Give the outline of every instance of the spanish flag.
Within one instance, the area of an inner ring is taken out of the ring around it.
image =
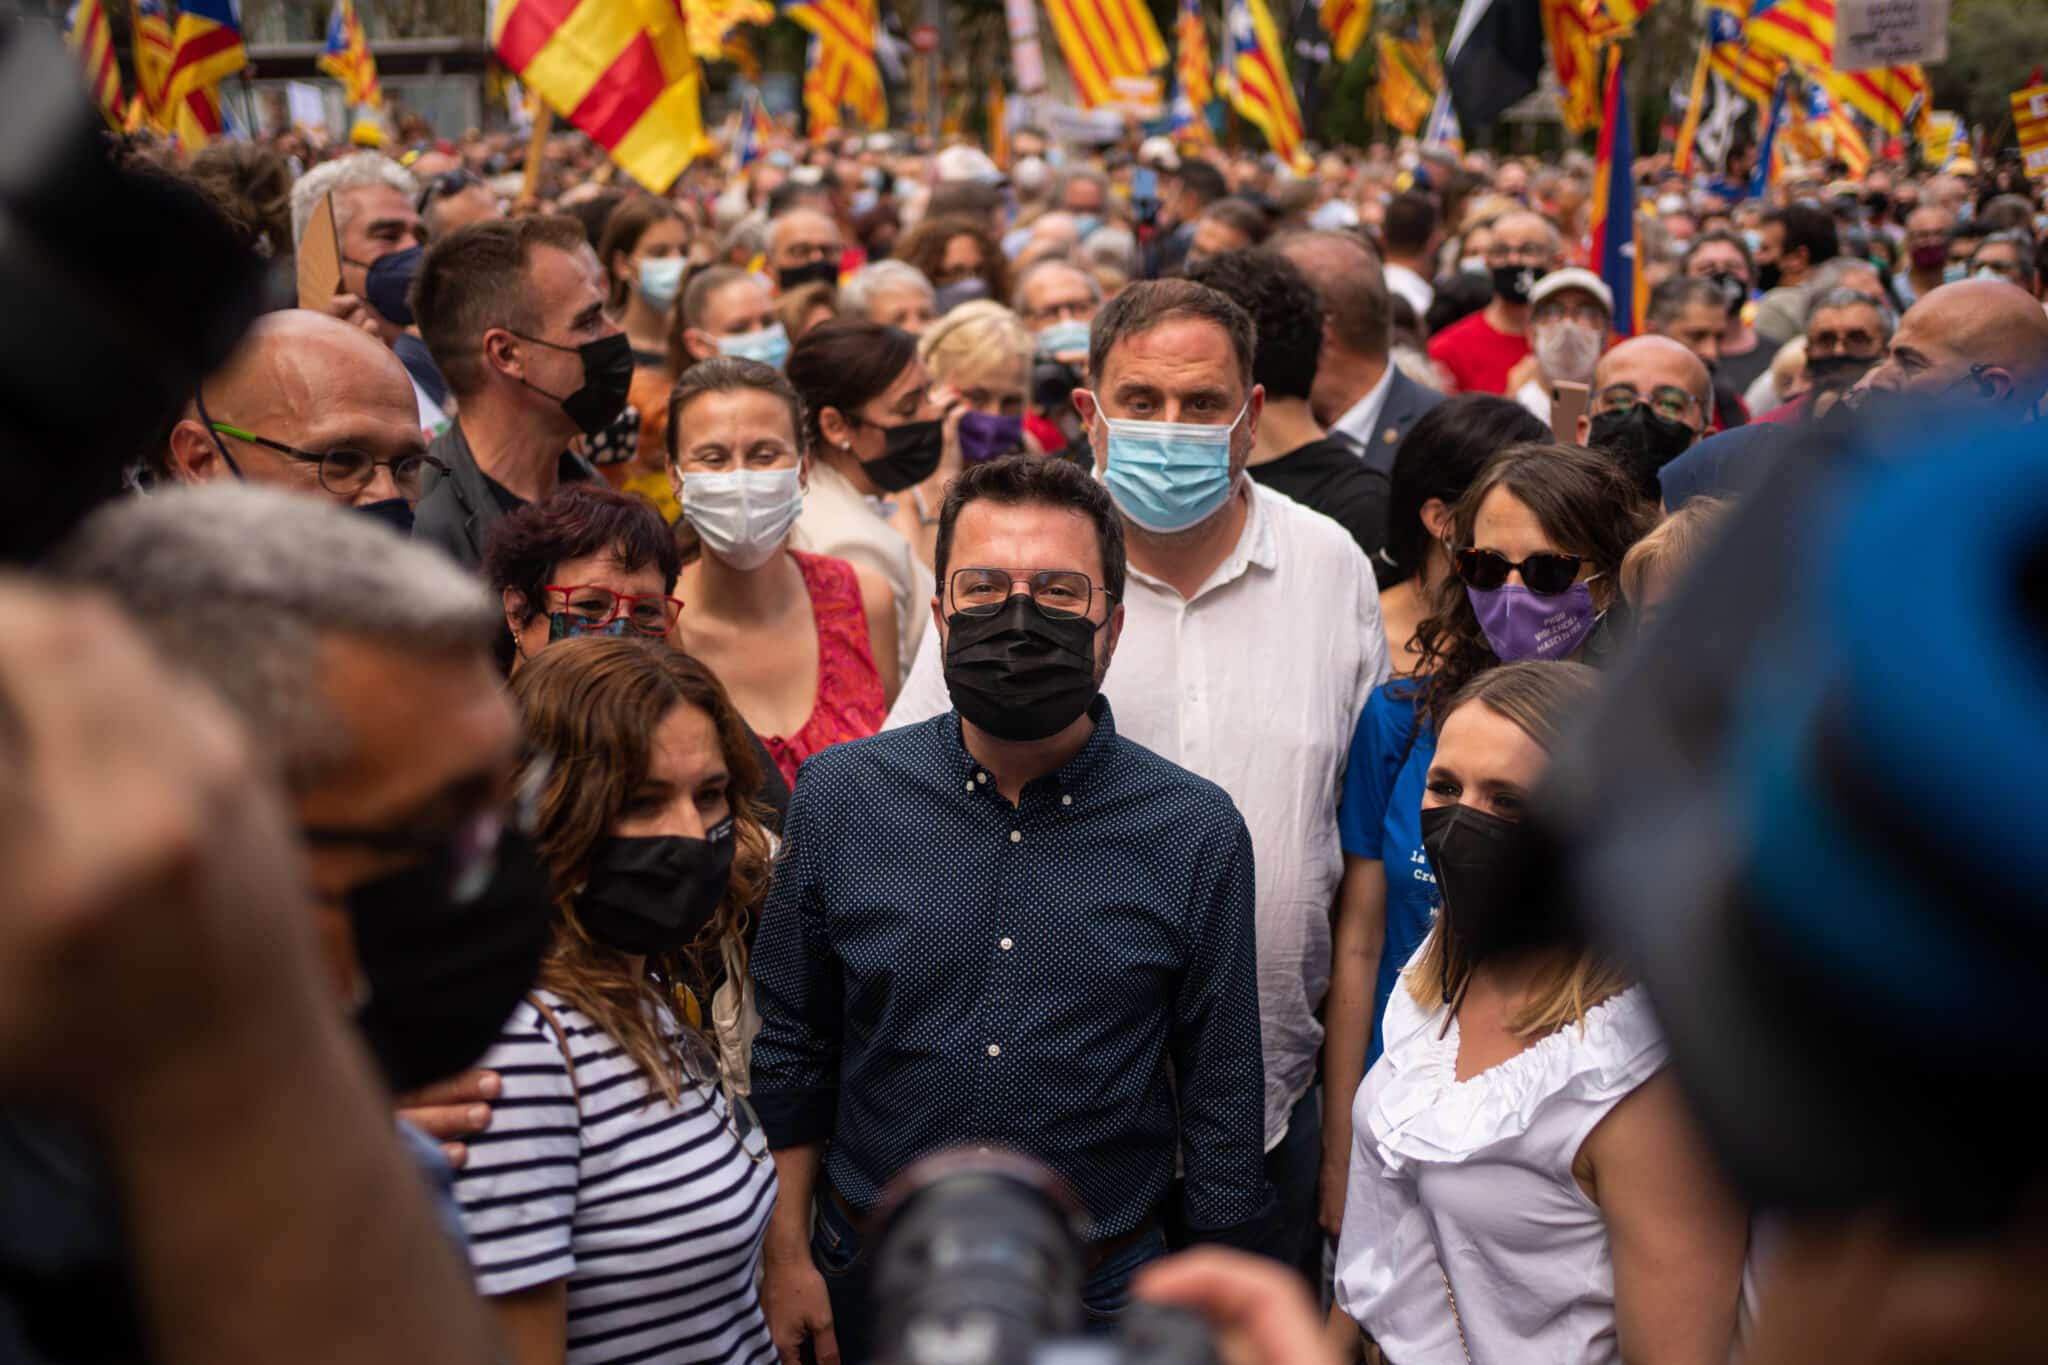
[[[79,55],[94,102],[111,129],[119,131],[123,123],[123,102],[119,66],[113,44],[110,24],[103,0],[77,0],[67,20],[67,40]]]
[[[645,188],[664,193],[703,145],[698,65],[691,54],[680,0],[500,0],[492,36],[494,51],[545,103],[605,148],[615,162]]]

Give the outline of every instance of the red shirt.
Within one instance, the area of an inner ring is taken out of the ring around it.
[[[1509,372],[1531,351],[1526,335],[1513,335],[1496,330],[1487,320],[1483,308],[1438,333],[1428,344],[1428,355],[1450,374],[1459,393],[1507,394]]]

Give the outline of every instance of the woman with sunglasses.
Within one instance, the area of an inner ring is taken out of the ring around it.
[[[1594,672],[1581,664],[1525,661],[1483,671],[1445,701],[1419,811],[1425,850],[1443,912],[1408,965],[1384,1015],[1386,1050],[1359,1089],[1335,1283],[1337,1305],[1401,1365],[1453,1365],[1474,1361],[1650,1361],[1724,1365],[1734,1345],[1748,1237],[1746,1213],[1722,1181],[1667,1068],[1667,1049],[1641,989],[1583,939],[1569,915],[1528,895],[1514,836],[1568,714],[1594,693]]]
[[[702,550],[682,571],[682,590],[699,605],[678,623],[679,644],[722,678],[740,714],[762,736],[784,780],[793,786],[804,759],[833,744],[877,733],[897,686],[896,615],[892,592],[879,574],[843,559],[793,550],[788,543],[803,506],[814,466],[800,439],[802,403],[786,378],[768,365],[732,356],[703,361],[682,374],[670,398],[670,478],[684,518]]]
[[[495,1307],[513,1365],[774,1360],[756,1286],[760,1252],[777,1186],[764,1138],[726,1075],[744,1076],[743,1047],[720,1052],[706,1037],[713,981],[744,981],[747,931],[764,898],[770,859],[768,836],[744,793],[757,779],[745,730],[710,671],[685,655],[626,639],[575,639],[524,665],[514,681],[529,751],[545,770],[534,837],[556,891],[553,932],[537,987],[514,1012],[482,1064],[502,1078],[491,1127],[473,1138],[456,1182],[476,1285]]]
[[[1425,854],[1418,814],[1438,729],[1452,698],[1477,676],[1503,663],[1532,659],[1599,660],[1611,649],[1605,614],[1618,597],[1617,573],[1628,550],[1651,526],[1654,514],[1617,463],[1581,447],[1528,442],[1505,447],[1482,465],[1440,529],[1449,570],[1436,585],[1415,635],[1415,673],[1385,682],[1371,695],[1352,742],[1338,811],[1345,862],[1336,921],[1325,1062],[1322,1225],[1333,1234],[1341,1211],[1351,1139],[1349,1098],[1383,1046],[1380,1026],[1397,974],[1431,927],[1437,888]]]

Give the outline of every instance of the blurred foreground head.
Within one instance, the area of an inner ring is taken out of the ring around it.
[[[2048,1038],[2037,1003],[2048,968],[2048,844],[2029,791],[2048,762],[2048,470],[2037,426],[1989,422],[1969,406],[1822,430],[1826,458],[1786,460],[1744,504],[1660,621],[1656,647],[1619,676],[1592,721],[1558,755],[1551,794],[1534,804],[1564,844],[1568,889],[1648,986],[1684,1079],[1728,1167],[1751,1199],[1794,1229],[1768,1287],[1755,1359],[1927,1360],[2036,1360],[2048,1321],[2048,1157],[2014,1102],[2048,1082]]]

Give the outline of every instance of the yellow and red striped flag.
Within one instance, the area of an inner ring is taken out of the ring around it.
[[[1306,171],[1310,163],[1302,147],[1304,124],[1287,70],[1280,36],[1264,0],[1227,0],[1225,15],[1225,45],[1229,57],[1227,95],[1235,108],[1264,133],[1271,149],[1284,162]]]
[[[1541,0],[1542,22],[1561,89],[1561,114],[1568,130],[1575,135],[1599,124],[1603,100],[1603,81],[1590,22],[1579,0]]]
[[[826,98],[835,101],[829,127],[838,127],[839,110],[850,109],[869,130],[887,126],[887,96],[876,57],[875,38],[880,23],[875,0],[787,0],[781,13],[816,37],[813,60],[807,64],[804,86],[806,109],[815,115]],[[815,116],[810,127],[814,136],[821,130]]]
[[[1629,35],[1656,0],[1583,0],[1588,27],[1601,44]]]
[[[1926,114],[1931,92],[1923,68],[1915,64],[1850,72],[1829,72],[1827,78],[1830,90],[1839,101],[1850,106],[1887,134],[1901,134]]]
[[[87,85],[95,104],[110,127],[117,132],[122,128],[124,111],[119,67],[113,43],[110,23],[102,0],[78,0],[67,19],[67,40],[78,54],[85,71]]]
[[[687,27],[692,51],[702,60],[730,59],[725,46],[728,38],[740,24],[767,25],[774,21],[774,7],[766,0],[687,0],[685,7]]]
[[[543,102],[606,149],[613,161],[647,189],[664,193],[704,144],[700,102],[701,77],[690,49],[680,0],[500,0],[492,39],[495,52]]]
[[[1088,109],[1126,103],[1131,86],[1124,82],[1143,82],[1169,60],[1164,42],[1144,0],[1046,0],[1046,10],[1082,106]]]
[[[1180,0],[1176,29],[1176,72],[1181,94],[1197,114],[1214,99],[1213,70],[1207,40],[1207,35],[1198,0]]]
[[[1708,67],[1711,74],[1721,77],[1739,95],[1762,111],[1770,102],[1783,62],[1779,59],[1759,52],[1749,44],[1746,34],[1748,0],[1708,0]]]
[[[1759,51],[1784,57],[1815,78],[1825,80],[1836,97],[1859,112],[1887,134],[1904,133],[1915,115],[1926,108],[1929,87],[1923,69],[1915,64],[1848,72],[1833,72],[1836,31],[1836,0],[1753,0],[1745,32],[1751,45]]]
[[[2015,93],[2010,97],[2015,133],[2020,146],[2027,175],[2036,182],[2048,181],[2048,85],[2037,84]]]
[[[218,96],[195,103],[190,99],[196,92],[214,93],[224,78],[247,67],[248,61],[234,0],[185,0],[179,10],[173,37],[173,52],[167,87],[168,105],[177,112],[182,144],[190,147],[202,144],[185,141],[182,131],[189,126],[195,137],[208,138],[219,135],[221,127]]]
[[[1426,17],[1418,28],[1404,36],[1383,32],[1377,39],[1379,69],[1378,92],[1382,111],[1389,124],[1408,136],[1418,134],[1435,105],[1436,93],[1443,83],[1431,27]]]
[[[1321,25],[1330,36],[1333,54],[1341,62],[1348,62],[1362,43],[1371,26],[1372,16],[1372,0],[1321,0],[1319,14]]]
[[[763,73],[759,58],[748,35],[735,30],[727,34],[722,40],[716,57],[732,65],[739,74],[758,87],[761,82]]]
[[[174,133],[180,147],[186,155],[195,152],[224,133],[224,123],[218,85],[187,88],[176,110]]]
[[[374,58],[369,49],[366,36],[353,7],[353,0],[336,0],[327,29],[322,52],[316,60],[316,67],[344,83],[347,102],[353,106],[382,107],[381,87]]]
[[[150,125],[160,132],[169,132],[174,121],[170,100],[170,78],[174,46],[171,24],[161,0],[130,0],[133,29],[133,54],[136,70],[139,99]]]

